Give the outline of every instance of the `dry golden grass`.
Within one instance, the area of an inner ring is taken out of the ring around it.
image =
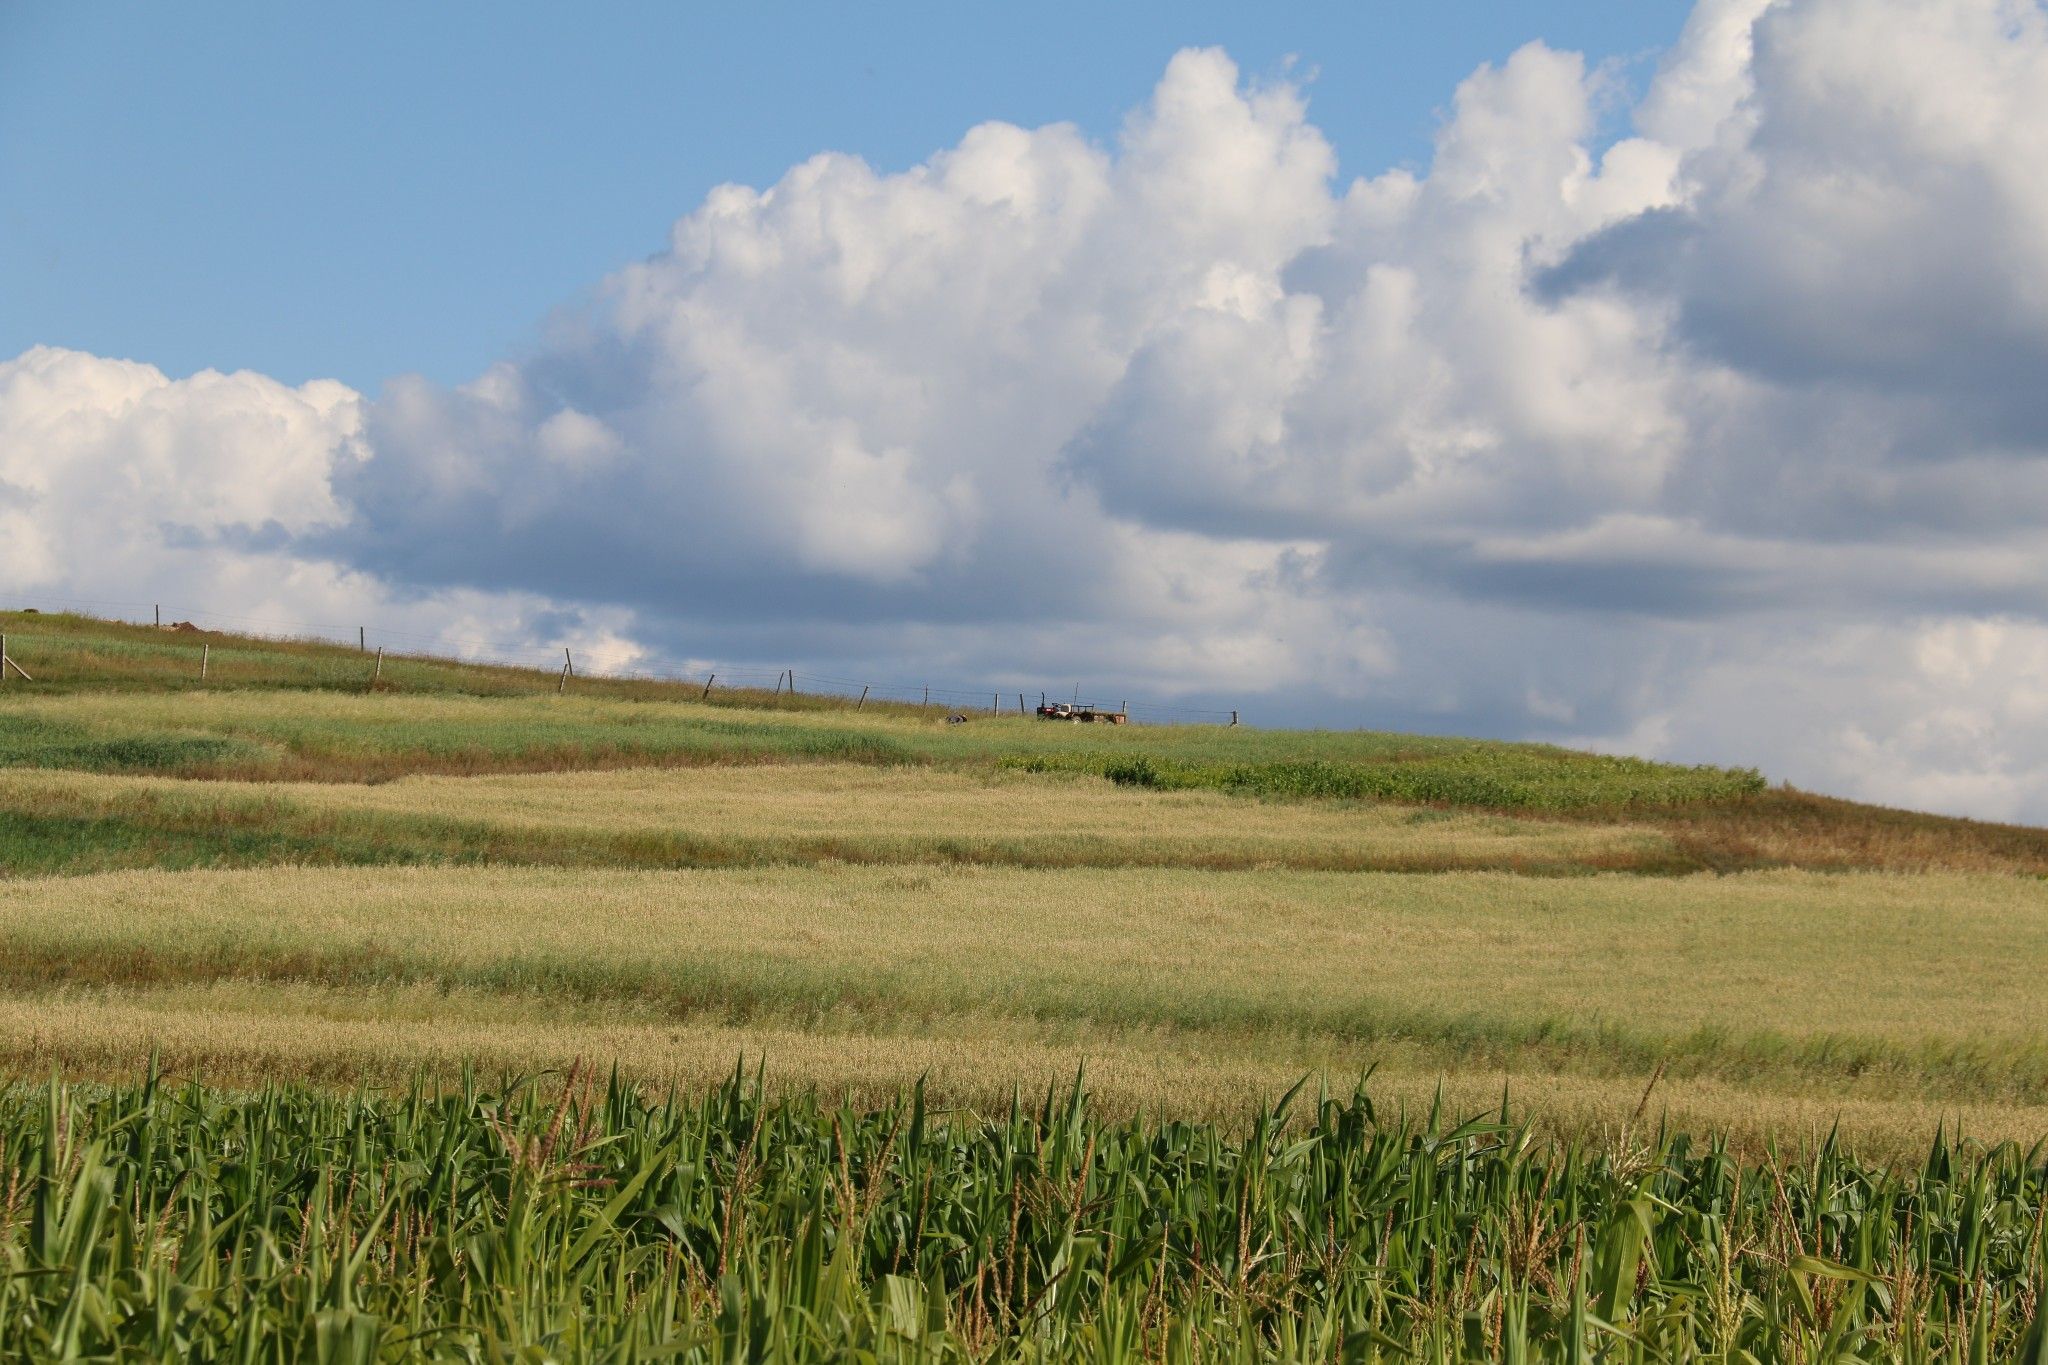
[[[418,985],[519,996],[537,1024],[565,1000],[614,1005],[639,1017],[767,1023],[794,1031],[903,1030],[920,1022],[950,1037],[966,1018],[1029,1020],[1092,1049],[1133,1033],[1171,1036],[1189,1057],[1228,1052],[1234,1038],[1287,1037],[1361,1061],[1396,1048],[1417,1068],[1640,1077],[1661,1061],[1678,1077],[1827,1093],[1845,1079],[1892,1098],[2033,1104],[2048,1098],[2040,1020],[2048,1015],[2048,886],[2018,878],[1773,872],[1722,877],[1534,879],[1493,873],[1391,874],[802,867],[759,870],[632,873],[545,869],[280,869],[219,873],[121,873],[0,885],[0,973],[16,993],[57,985],[142,986],[299,982],[351,988]]]
[[[1862,804],[1779,787],[1729,802],[1629,811],[1628,819],[1668,835],[1680,859],[1705,867],[1728,870],[1761,866],[1796,866],[1819,870],[1865,868],[1904,872],[1934,871],[2005,872],[2037,877],[2048,875],[2048,829],[1940,816]],[[1580,811],[1570,817],[1595,821],[1613,817]]]
[[[677,701],[661,704],[607,697],[405,695],[313,691],[229,690],[173,693],[19,693],[0,697],[0,754],[13,766],[160,772],[241,780],[382,781],[418,773],[471,774],[819,760],[896,761],[911,756],[894,740],[903,733],[944,727],[878,715],[821,718],[812,711],[742,710]]]
[[[771,1087],[884,1101],[923,1078],[935,1104],[998,1112],[1020,1088],[1027,1098],[1084,1070],[1090,1092],[1106,1112],[1239,1121],[1305,1076],[1324,1076],[1339,1094],[1371,1068],[1370,1090],[1382,1104],[1424,1110],[1438,1099],[1456,1116],[1497,1111],[1503,1098],[1551,1134],[1608,1136],[1665,1122],[1678,1129],[1725,1134],[1740,1150],[1807,1147],[1835,1129],[1867,1157],[1914,1159],[1938,1124],[1982,1139],[2032,1142],[2048,1129],[2048,1103],[1927,1097],[1855,1077],[1735,1082],[1709,1076],[1663,1076],[1645,1099],[1647,1077],[1451,1061],[1425,1050],[1282,1036],[1229,1038],[1142,1029],[1090,1034],[1013,1018],[949,1016],[869,1028],[651,1019],[614,1005],[552,1002],[419,987],[370,990],[215,983],[203,986],[67,991],[0,997],[0,1071],[113,1082],[132,1080],[154,1055],[169,1075],[237,1087],[281,1080],[340,1086],[403,1085],[419,1073],[451,1083],[469,1065],[487,1077],[597,1062],[639,1082],[699,1089],[731,1075],[736,1062],[765,1063]]]
[[[347,829],[362,860],[476,854],[480,860],[672,867],[821,861],[990,863],[1029,866],[1148,866],[1410,870],[1490,868],[1537,872],[1663,866],[1675,857],[1668,839],[1644,829],[1348,803],[1275,805],[1208,792],[1131,790],[1094,777],[818,764],[404,779],[375,785],[184,780],[27,769],[0,770],[0,812],[189,832],[262,829],[286,835],[245,861],[312,860],[306,837]]]

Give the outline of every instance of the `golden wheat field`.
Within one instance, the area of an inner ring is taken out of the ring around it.
[[[1510,1096],[1556,1123],[1625,1119],[1661,1067],[1659,1110],[1757,1136],[1779,1125],[1809,1135],[1839,1116],[1860,1131],[1918,1132],[1950,1113],[1982,1132],[2019,1132],[2044,1120],[2048,1062],[2032,1023],[2048,1014],[2048,888],[2014,879],[1788,872],[1676,878],[1530,878],[1498,873],[1369,874],[825,866],[732,870],[345,868],[116,873],[0,885],[10,1065],[112,1075],[137,1067],[152,1048],[219,1076],[398,1077],[423,1061],[446,1070],[466,1056],[519,1071],[594,1056],[651,1079],[704,1080],[746,1052],[791,1082],[877,1091],[926,1074],[954,1098],[986,1102],[1084,1064],[1102,1100],[1117,1107],[1221,1115],[1312,1070],[1351,1078],[1376,1066],[1389,1090],[1421,1103],[1440,1079],[1467,1105]]]

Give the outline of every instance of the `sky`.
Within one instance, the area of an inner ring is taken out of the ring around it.
[[[1500,0],[1462,5],[1454,19],[1420,6],[1062,5],[305,4],[36,4],[13,0],[0,16],[0,353],[53,344],[153,363],[170,374],[251,368],[292,383],[335,377],[367,393],[398,372],[459,384],[531,337],[539,319],[622,264],[660,249],[669,224],[723,181],[762,185],[822,149],[856,154],[880,170],[905,170],[980,122],[1071,123],[1107,139],[1181,47],[1223,45],[1249,74],[1305,79],[1320,122],[1361,172],[1427,162],[1437,116],[1459,78],[1539,33],[1638,71],[1678,34],[1685,8],[1659,0],[1565,0],[1537,7]]]
[[[0,5],[0,589],[27,603],[154,603],[193,619],[346,627],[500,653],[574,647],[594,666],[680,672],[794,668],[808,676],[1003,692],[1067,687],[1284,723],[1525,737],[1746,767],[1820,791],[1993,819],[2048,820],[2048,182],[2048,19],[2037,0],[1703,0],[1697,5],[1560,3],[1441,6],[794,7],[284,6]]]

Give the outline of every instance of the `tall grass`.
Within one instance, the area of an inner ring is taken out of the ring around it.
[[[1209,792],[1135,793],[1098,780],[863,765],[779,764],[694,769],[413,778],[377,784],[236,782],[44,770],[0,771],[0,876],[95,872],[125,867],[224,867],[275,864],[494,863],[666,868],[821,863],[895,863],[1427,871],[1477,867],[1556,875],[1597,870],[1679,871],[1692,867],[1669,841],[1641,828],[1377,806],[1252,804]]]
[[[1457,746],[1382,764],[1345,764],[1320,758],[1224,763],[1193,762],[1164,755],[1066,752],[1003,757],[1002,765],[1030,772],[1088,772],[1126,786],[1169,790],[1210,789],[1284,799],[1388,800],[1443,805],[1542,810],[1722,801],[1763,792],[1766,783],[1756,770],[1681,766],[1631,758],[1598,756],[1532,745]]]
[[[1288,1036],[1328,1047],[1335,1066],[1372,1061],[1384,1048],[1421,1049],[1441,1068],[1535,1067],[1640,1078],[1662,1059],[1677,1076],[1804,1093],[1851,1081],[1866,1091],[2031,1104],[2048,1101],[2048,887],[2018,878],[1770,873],[1654,880],[1612,875],[1565,881],[1490,873],[1384,874],[821,866],[660,873],[541,868],[358,868],[113,874],[0,883],[0,991],[319,985],[352,992],[429,988],[515,1000],[537,1030],[572,1003],[620,1009],[629,1019],[762,1024],[802,1031],[962,1030],[991,1016],[1028,1021],[1094,1042],[1149,1035],[1201,1056],[1248,1038]],[[291,1000],[274,998],[271,1040],[287,1064]]]
[[[921,1090],[868,1110],[803,1097],[770,1101],[742,1073],[707,1095],[647,1100],[627,1086],[581,1084],[573,1074],[550,1096],[534,1085],[348,1096],[275,1088],[248,1096],[147,1081],[104,1093],[16,1092],[0,1114],[0,1354],[13,1359],[738,1361],[1151,1360],[1991,1360],[2042,1350],[2044,1172],[2039,1151],[1968,1146],[1937,1135],[1922,1162],[1905,1170],[1867,1164],[1830,1142],[1800,1163],[1745,1163],[1711,1140],[1627,1130],[1598,1145],[1541,1144],[1504,1114],[1467,1120],[1378,1111],[1370,1096],[1289,1095],[1239,1128],[1096,1119],[1076,1085],[978,1121],[931,1111]]]

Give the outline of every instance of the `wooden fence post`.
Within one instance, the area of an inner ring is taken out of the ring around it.
[[[857,711],[862,709],[869,692],[869,686],[864,685],[861,695],[856,706]]]
[[[787,670],[787,674],[790,694],[793,698],[796,693],[794,682],[794,670],[792,668]]]
[[[715,681],[715,672],[710,674],[700,696],[700,702],[705,701]]]
[[[564,651],[565,661],[558,683],[558,695],[565,692],[567,679],[571,676],[573,665],[569,649],[565,647]]]
[[[10,669],[23,680],[33,682],[33,679],[20,664],[12,659],[6,648],[6,636],[0,633],[0,681],[5,681],[6,672]]]
[[[991,715],[995,715],[999,710],[1000,697],[999,694],[992,695]]]
[[[359,625],[359,651],[363,652],[367,652],[366,637],[366,627]]]
[[[1238,713],[1234,708],[1231,713],[1231,719],[1230,724],[1233,728],[1238,725]]]
[[[381,671],[384,655],[384,649],[381,645],[376,653],[376,657],[372,680],[373,688],[381,679]]]
[[[206,680],[208,672],[210,649],[210,644],[202,643],[202,655],[200,677],[202,682]]]
[[[154,617],[154,623],[156,627],[161,628],[161,611],[160,604],[153,605]]]
[[[1027,715],[1027,711],[1024,694],[1020,693],[1018,696],[1020,716]]]
[[[921,703],[921,712],[928,710],[929,702],[929,686],[925,685],[923,692],[923,699]]]

